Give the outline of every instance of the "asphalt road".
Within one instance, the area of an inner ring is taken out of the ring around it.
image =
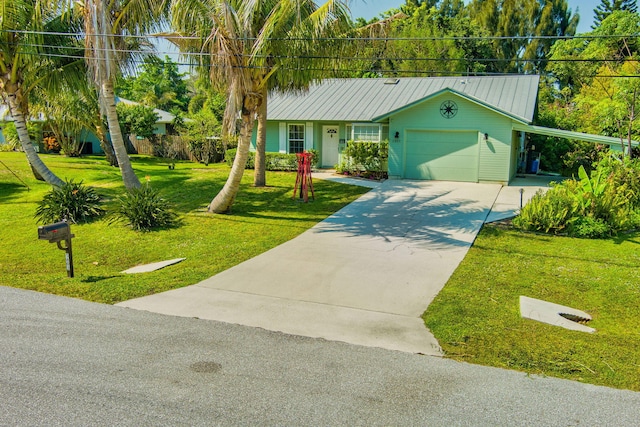
[[[640,393],[606,388],[455,362],[445,359],[294,336],[247,327],[204,320],[167,316],[8,288],[0,286],[0,426],[158,425],[310,425],[531,426],[637,426],[640,418]]]

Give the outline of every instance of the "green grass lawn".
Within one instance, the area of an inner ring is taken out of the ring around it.
[[[523,233],[494,226],[485,226],[460,266],[423,316],[426,324],[434,334],[448,357],[458,360],[603,385],[640,391],[640,247],[640,233],[607,240],[590,240]],[[593,334],[572,331],[519,317],[519,295],[545,300],[580,309],[592,315],[593,320],[587,324],[598,331]]]
[[[448,357],[464,361],[640,391],[640,233],[610,240],[587,240],[527,234],[488,225],[483,229],[471,250],[424,316],[426,324],[438,339]],[[247,172],[232,215],[208,215],[205,208],[227,179],[228,167],[224,165],[205,166],[181,161],[170,171],[164,161],[136,156],[132,161],[139,177],[159,189],[174,205],[183,225],[173,229],[141,233],[104,219],[85,225],[72,225],[76,278],[67,279],[63,253],[53,244],[37,240],[37,225],[33,216],[37,204],[50,187],[33,179],[23,153],[0,153],[0,160],[18,175],[18,179],[0,163],[0,225],[2,232],[0,259],[0,284],[102,302],[111,303],[193,284],[293,238],[364,193],[368,189],[315,180],[316,200],[307,204],[291,199],[295,173],[268,173],[269,188],[253,189],[251,171]],[[100,156],[75,159],[44,155],[44,162],[61,177],[82,180],[107,197],[107,208],[124,191],[118,169],[107,166]],[[576,332],[520,318],[518,301],[520,294],[585,310],[595,318],[589,325],[597,329],[595,334]],[[120,271],[136,265],[186,256],[185,262],[151,273],[124,276]]]
[[[54,245],[37,239],[37,225],[34,216],[36,205],[51,186],[34,180],[23,153],[0,153],[0,199],[0,227],[3,231],[0,261],[0,284],[106,303],[113,303],[196,283],[268,250],[300,234],[367,191],[363,188],[315,180],[315,201],[304,203],[292,199],[296,173],[267,173],[268,188],[252,188],[252,171],[247,171],[231,215],[214,215],[206,213],[206,207],[225,182],[229,168],[223,164],[207,166],[186,162],[178,162],[174,170],[169,170],[166,162],[149,157],[132,157],[134,168],[142,181],[146,179],[173,203],[182,225],[172,229],[142,233],[133,231],[118,223],[110,224],[107,218],[87,224],[72,225],[75,278],[66,278],[65,254]],[[108,166],[102,157],[68,158],[56,155],[43,155],[43,160],[59,177],[84,181],[106,197],[108,207],[124,189],[118,169]],[[181,257],[187,258],[182,263],[151,273],[131,275],[119,274],[123,270],[137,265]]]

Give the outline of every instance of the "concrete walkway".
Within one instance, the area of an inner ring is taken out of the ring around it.
[[[441,355],[440,347],[433,336],[425,327],[420,316],[447,281],[464,257],[494,205],[499,208],[494,218],[499,219],[519,209],[521,187],[529,198],[539,187],[524,181],[511,187],[492,184],[391,180],[381,183],[351,179],[372,187],[371,191],[295,239],[195,285],[120,303],[120,306],[172,315],[222,321],[292,334],[415,353]],[[342,180],[346,179],[328,174],[314,174],[314,178]]]

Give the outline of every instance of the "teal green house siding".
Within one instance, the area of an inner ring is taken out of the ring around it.
[[[289,125],[304,125],[306,136],[310,138],[312,142],[307,145],[307,149],[311,148],[318,151],[321,159],[323,155],[322,135],[323,126],[338,126],[338,132],[335,136],[337,141],[346,140],[346,126],[352,123],[334,121],[330,122],[320,121],[313,122],[299,121],[268,121],[266,135],[266,152],[288,152],[287,139],[286,133]],[[255,150],[257,134],[257,124],[252,135],[252,144],[251,149]],[[335,162],[331,164],[320,165],[327,167],[335,167]]]
[[[474,76],[465,77],[374,79],[338,79],[325,81],[311,86],[308,93],[296,94],[270,94],[268,104],[267,151],[289,152],[288,129],[291,124],[305,126],[305,149],[313,148],[319,152],[322,167],[333,167],[339,157],[338,152],[351,137],[351,130],[363,140],[371,134],[369,129],[374,129],[375,140],[389,139],[388,173],[390,178],[509,183],[522,163],[524,151],[519,127],[531,125],[536,108],[539,76]]]
[[[408,137],[418,131],[423,134],[425,144],[434,143],[436,139],[448,133],[455,137],[454,133],[459,133],[461,138],[473,138],[476,144],[477,176],[473,179],[462,176],[464,181],[484,181],[507,182],[515,175],[516,153],[513,149],[514,144],[512,127],[513,119],[501,113],[449,91],[440,94],[395,113],[391,113],[388,118],[390,135],[394,136],[397,131],[400,138],[390,138],[389,155],[389,176],[397,178],[407,178],[407,152]],[[441,115],[441,107],[445,101],[453,101],[457,109],[454,116]],[[470,153],[471,149],[467,147],[466,151]],[[433,140],[429,138],[432,134]]]

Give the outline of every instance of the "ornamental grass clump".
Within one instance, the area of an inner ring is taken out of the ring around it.
[[[139,188],[130,189],[123,197],[119,198],[117,207],[112,221],[121,221],[126,223],[126,225],[137,231],[149,231],[154,229],[174,227],[177,223],[177,216],[171,209],[171,205],[167,200],[160,196],[159,192],[146,183]]]
[[[55,187],[45,195],[43,199],[38,205],[36,209],[35,217],[39,223],[47,223],[56,222],[64,220],[73,223],[78,223],[87,222],[103,215],[105,211],[102,207],[102,196],[96,193],[94,189],[83,185],[82,182],[76,183],[72,179],[60,187]]]

